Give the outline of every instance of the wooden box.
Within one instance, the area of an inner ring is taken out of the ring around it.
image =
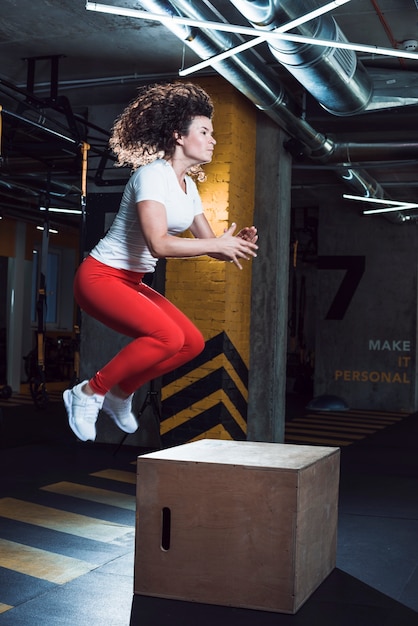
[[[138,457],[136,545],[134,587],[135,594],[238,607],[289,613],[295,613],[334,568],[336,559],[339,471],[339,448],[206,439]]]

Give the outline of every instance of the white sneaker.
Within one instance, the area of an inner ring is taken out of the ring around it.
[[[94,441],[96,437],[96,423],[99,412],[103,404],[104,396],[96,394],[91,396],[84,393],[82,389],[88,381],[84,381],[70,389],[65,390],[63,394],[63,398],[69,421],[69,426],[80,440],[85,441],[90,440]]]
[[[110,392],[108,392],[104,398],[103,409],[113,420],[120,429],[127,433],[134,433],[138,428],[138,424],[135,417],[132,412],[132,402],[133,394],[126,399],[119,398]]]

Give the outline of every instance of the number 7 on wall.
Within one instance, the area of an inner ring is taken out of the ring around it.
[[[327,320],[341,320],[343,319],[363,275],[365,270],[365,256],[318,256],[318,270],[346,270],[344,277],[337,291],[325,318]]]

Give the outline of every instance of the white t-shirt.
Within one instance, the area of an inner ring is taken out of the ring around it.
[[[90,253],[96,260],[115,268],[147,273],[154,271],[157,259],[152,256],[147,246],[140,228],[136,205],[141,200],[153,200],[161,203],[165,206],[167,218],[168,233],[174,235],[183,232],[189,228],[193,221],[195,216],[203,212],[201,200],[195,183],[190,177],[186,176],[186,194],[181,188],[172,166],[166,160],[160,159],[141,167],[133,173],[125,188],[119,210],[109,230]]]

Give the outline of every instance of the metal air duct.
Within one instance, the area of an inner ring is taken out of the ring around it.
[[[371,99],[373,91],[372,82],[363,65],[357,60],[356,51],[288,41],[278,39],[268,44],[273,55],[304,87],[326,110],[335,115],[352,115],[366,109]],[[316,2],[307,0],[258,0],[254,2],[250,0],[230,0],[251,24],[259,29],[272,30],[317,8]],[[348,41],[331,14],[325,14],[294,29],[290,32],[312,38],[340,42]]]

